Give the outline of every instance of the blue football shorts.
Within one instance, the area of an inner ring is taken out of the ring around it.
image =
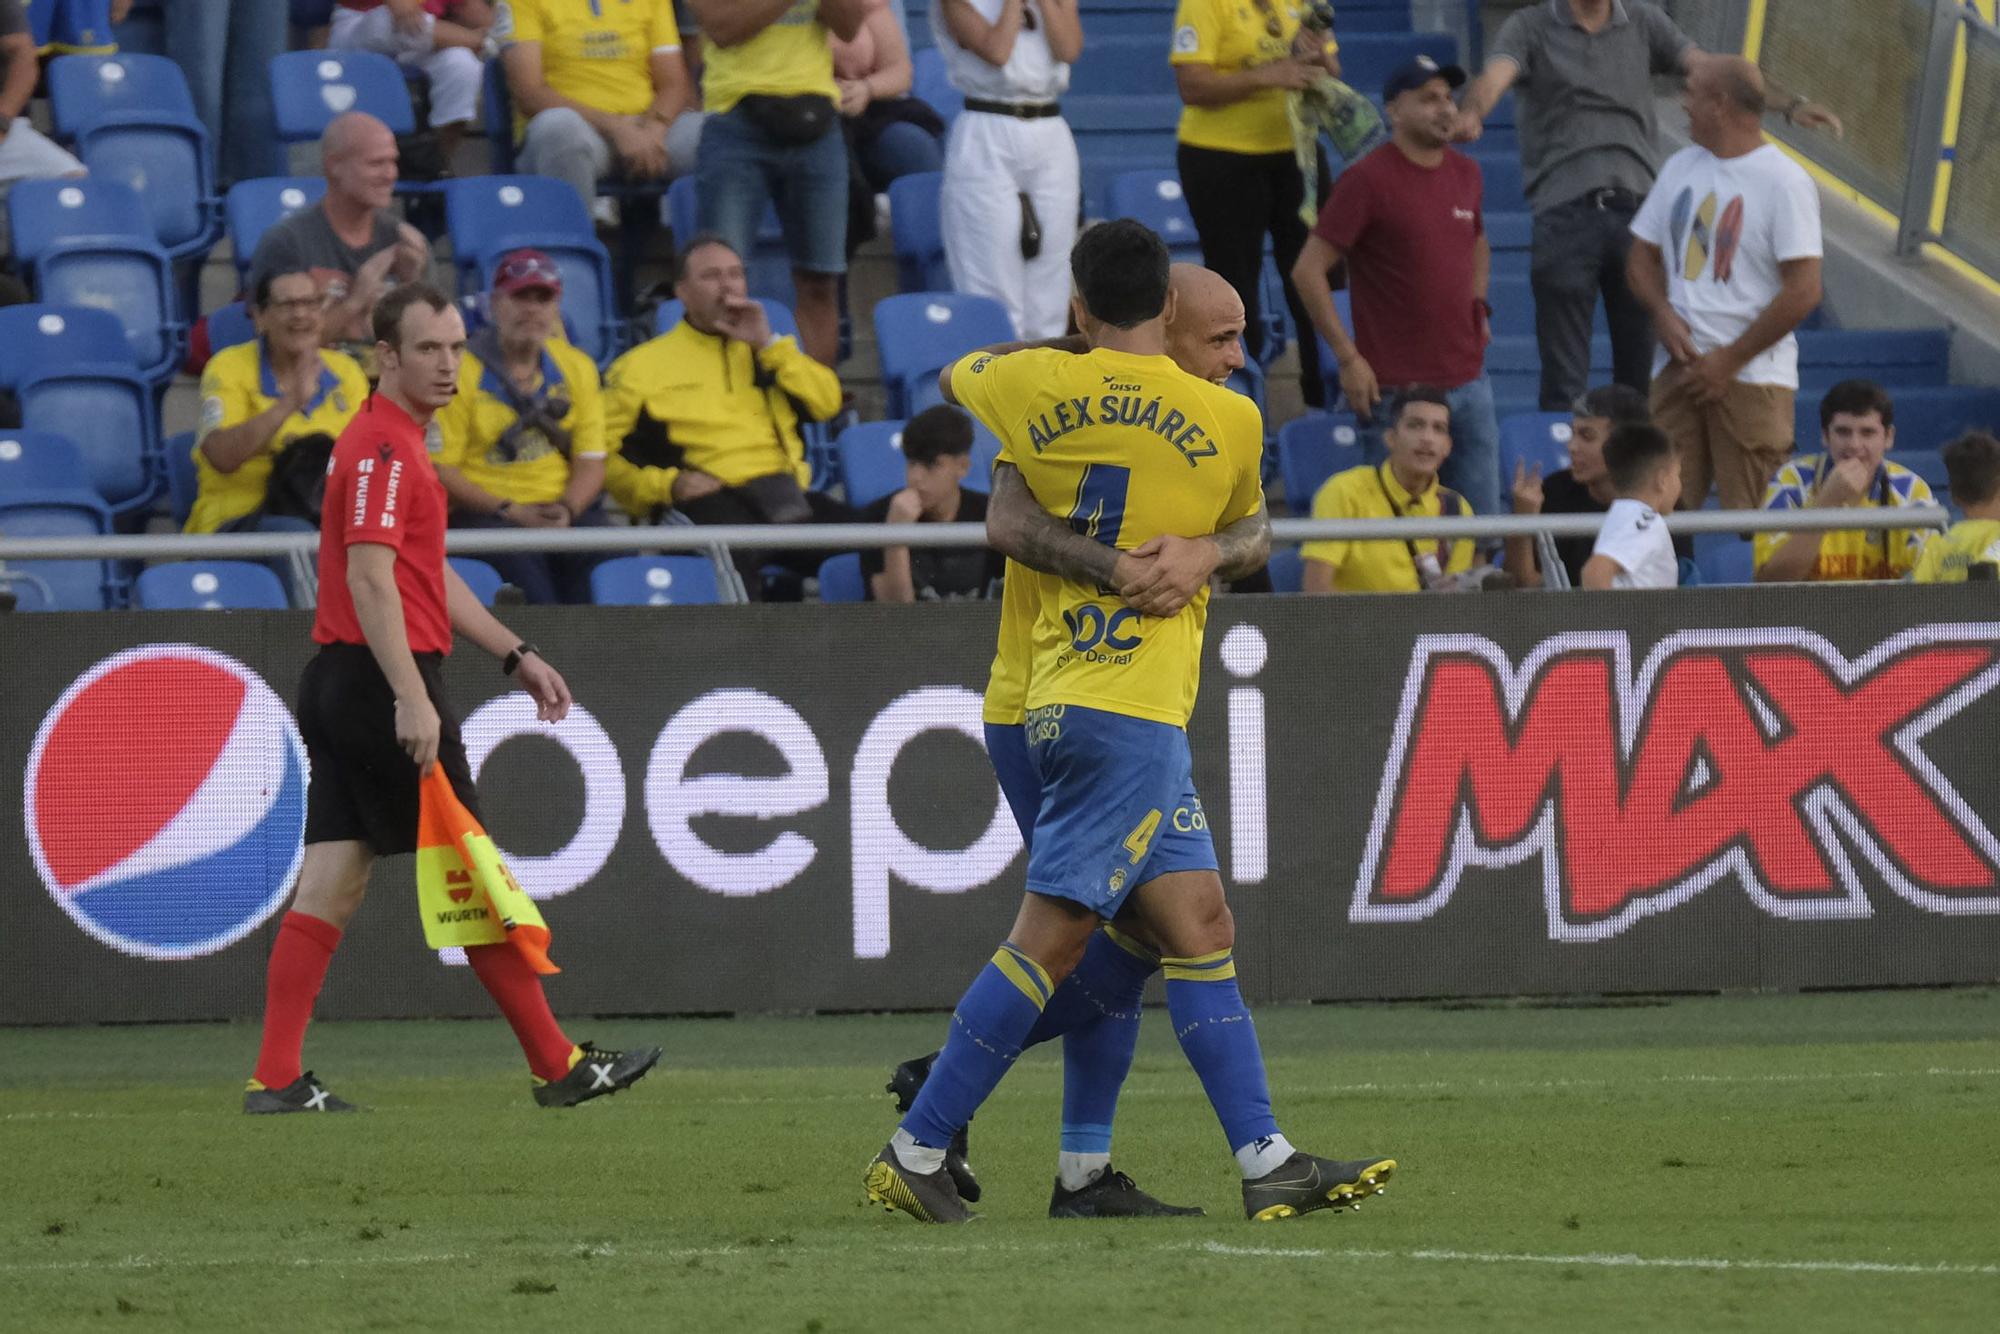
[[[1041,802],[1041,781],[1028,747],[1025,725],[985,723],[984,734],[988,754],[1002,793],[1016,821],[1025,845],[1032,846],[1033,828]]]
[[[1169,872],[1219,869],[1205,813],[1193,785],[1190,747],[1184,729],[1127,715],[1071,705],[1052,705],[1029,711],[1025,728],[1027,746],[1039,779],[1041,799],[1029,845],[1028,890],[1072,900],[1111,920],[1136,888]]]

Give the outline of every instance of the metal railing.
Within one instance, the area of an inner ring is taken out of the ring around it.
[[[450,530],[446,550],[455,555],[528,552],[713,551],[720,549],[842,551],[893,546],[959,548],[987,546],[984,525],[973,523],[920,523],[765,526],[646,526],[529,530]],[[0,560],[99,560],[266,559],[317,550],[317,532],[7,538],[0,534]],[[1371,519],[1273,519],[1273,538],[1279,545],[1321,540],[1384,540],[1594,536],[1602,526],[1601,514]],[[1943,529],[1952,521],[1946,509],[1935,505],[1883,508],[1675,512],[1666,519],[1673,534],[1854,531]]]

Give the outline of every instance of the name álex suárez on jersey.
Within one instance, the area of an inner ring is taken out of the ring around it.
[[[1038,455],[1054,441],[1075,430],[1092,426],[1121,426],[1150,431],[1174,446],[1191,467],[1197,467],[1199,459],[1216,456],[1220,450],[1204,429],[1181,410],[1167,405],[1160,395],[1146,395],[1138,385],[1115,383],[1107,378],[1106,391],[1094,399],[1089,396],[1062,399],[1027,424],[1029,443]]]

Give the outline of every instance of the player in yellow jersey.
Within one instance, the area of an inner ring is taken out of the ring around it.
[[[1233,931],[1203,810],[1193,787],[1185,726],[1193,704],[1217,533],[1260,510],[1261,417],[1249,400],[1183,372],[1165,355],[1169,261],[1163,242],[1140,224],[1123,219],[1091,229],[1071,253],[1077,321],[1094,346],[1082,357],[1049,350],[968,358],[950,371],[951,395],[998,434],[1004,446],[987,527],[1003,554],[1043,572],[1032,636],[1025,728],[1043,791],[1029,853],[1028,890],[1011,934],[959,1003],[947,1041],[902,1125],[865,1174],[870,1199],[933,1223],[970,1218],[942,1161],[948,1146],[1018,1056],[1059,986],[1084,956],[1098,924],[1126,911],[1162,946],[1169,1009],[1185,1054],[1198,1073],[1243,1171],[1245,1214],[1261,1221],[1346,1205],[1379,1191],[1396,1164],[1380,1156],[1340,1162],[1295,1152],[1274,1121],[1258,1043],[1234,978]]]

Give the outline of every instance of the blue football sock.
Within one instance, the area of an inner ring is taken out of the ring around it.
[[[1163,958],[1168,1006],[1178,1042],[1197,1074],[1226,1135],[1232,1152],[1245,1144],[1280,1133],[1271,1108],[1266,1074],[1253,1022],[1239,992],[1231,951],[1225,950],[1192,958]]]
[[[1031,1046],[1058,1036],[1063,1037],[1065,1079],[1061,1142],[1063,1152],[1109,1154],[1116,1103],[1136,1051],[1144,986],[1159,965],[1155,957],[1141,946],[1107,927],[1093,935],[1078,966],[1057,988],[1024,1045]]]
[[[1048,1002],[1052,989],[1047,971],[1011,944],[1003,944],[974,980],[954,1012],[949,1035],[901,1126],[920,1146],[945,1149],[958,1129],[966,1125],[1019,1055],[1028,1036]]]

